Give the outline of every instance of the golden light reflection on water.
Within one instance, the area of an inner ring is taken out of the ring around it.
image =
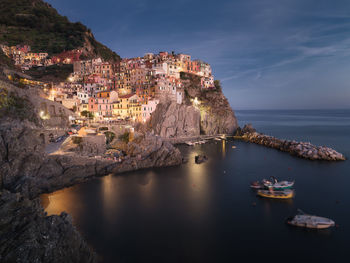
[[[187,195],[194,195],[194,198],[188,198],[188,200],[191,200],[191,203],[187,203],[196,211],[195,215],[200,216],[207,211],[207,208],[209,204],[210,198],[209,178],[207,166],[207,162],[200,164],[194,164],[195,156],[199,154],[195,151],[192,151],[189,156],[189,161],[186,165],[187,169],[186,176],[185,180],[188,180],[188,190]]]
[[[224,159],[226,155],[226,140],[222,140],[222,155]]]
[[[48,215],[58,215],[65,211],[65,212],[70,213],[74,210],[76,211],[76,206],[72,207],[77,202],[75,194],[74,196],[74,192],[73,188],[65,188],[67,189],[60,190],[50,194],[45,194],[40,197],[42,205],[43,205]]]

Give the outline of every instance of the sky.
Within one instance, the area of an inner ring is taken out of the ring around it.
[[[54,8],[74,22],[80,21],[93,31],[96,39],[106,45],[122,57],[136,57],[148,52],[171,51],[190,54],[194,58],[198,58],[211,64],[215,78],[221,80],[223,90],[233,109],[334,109],[350,108],[350,1],[346,0],[218,0],[122,0],[47,0]]]

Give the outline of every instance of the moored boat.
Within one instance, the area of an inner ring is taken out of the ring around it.
[[[251,183],[250,186],[251,188],[256,189],[261,189],[265,187],[258,181],[255,181]]]
[[[270,189],[271,188],[274,190],[280,190],[289,189],[293,187],[294,183],[294,181],[278,181],[275,177],[271,176],[270,179],[270,180],[263,179],[262,182],[262,183],[265,187]]]
[[[286,222],[290,225],[307,228],[316,229],[324,229],[335,226],[335,222],[333,220],[323,217],[316,216],[314,215],[310,215],[302,213],[303,214],[298,214],[289,218],[288,218]]]
[[[281,191],[265,190],[258,190],[257,195],[261,196],[261,197],[277,199],[289,199],[294,197],[294,190],[288,189],[286,189]]]

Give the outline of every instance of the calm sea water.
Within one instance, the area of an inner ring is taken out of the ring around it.
[[[65,211],[72,215],[74,224],[105,262],[252,262],[256,261],[263,262],[349,262],[350,228],[350,161],[334,162],[310,161],[294,157],[282,152],[257,145],[237,141],[213,142],[193,147],[183,146],[179,147],[191,161],[179,167],[154,169],[108,176],[56,192],[41,198],[48,214],[56,214]],[[284,138],[308,141],[318,145],[330,146],[350,157],[350,110],[338,111],[240,111],[236,112],[240,125],[251,123],[261,132]],[[283,179],[295,180],[296,197],[292,200],[286,201],[261,199],[248,187],[251,181],[265,178],[273,176]],[[334,219],[339,227],[326,230],[308,230],[291,227],[284,223],[285,218],[295,213],[298,208],[310,213]],[[194,164],[194,155],[204,153],[209,157],[209,161],[201,165]]]

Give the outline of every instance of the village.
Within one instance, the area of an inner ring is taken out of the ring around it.
[[[75,113],[71,118],[76,123],[113,123],[121,121],[136,122],[146,122],[159,103],[175,102],[179,105],[183,103],[185,94],[180,76],[181,72],[190,73],[200,77],[202,89],[214,89],[214,79],[210,65],[200,60],[192,60],[190,55],[161,52],[157,54],[147,53],[142,57],[126,58],[114,63],[104,61],[100,58],[82,59],[82,51],[78,49],[64,52],[51,57],[45,52],[39,53],[31,52],[31,46],[10,46],[0,45],[4,54],[13,59],[17,67],[21,69],[24,73],[32,67],[46,67],[57,64],[73,64],[73,71],[64,82],[56,83],[48,83],[32,80],[21,80],[26,84],[32,84],[43,87],[42,96],[52,101],[58,102]]]

